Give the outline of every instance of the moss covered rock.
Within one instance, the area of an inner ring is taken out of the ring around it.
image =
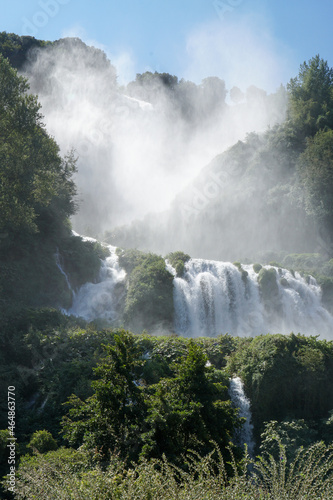
[[[262,299],[264,303],[267,310],[272,311],[278,311],[280,307],[279,293],[279,289],[277,281],[277,274],[276,269],[272,267],[268,269],[264,268],[261,269],[258,275],[258,282]]]
[[[126,325],[136,332],[140,332],[144,329],[150,331],[154,331],[158,328],[172,330],[174,305],[173,304],[173,275],[166,268],[164,259],[158,255],[152,254],[145,254],[144,259],[139,258],[139,263],[132,271],[128,277],[128,289],[124,314],[124,318]]]
[[[253,264],[253,270],[258,274],[262,268],[262,265],[258,263],[254,263],[256,264]]]
[[[280,283],[283,287],[287,288],[290,287],[289,283],[286,278],[284,278],[284,277],[280,279]]]

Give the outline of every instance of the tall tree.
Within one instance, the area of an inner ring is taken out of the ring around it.
[[[316,55],[308,63],[304,62],[300,67],[299,73],[297,77],[291,79],[287,87],[290,95],[289,110],[289,117],[299,133],[300,139],[315,135],[316,132],[327,127],[333,128],[333,69],[328,66],[328,63]]]
[[[140,436],[142,423],[144,419],[144,405],[141,388],[136,381],[142,364],[142,354],[135,341],[134,336],[123,331],[114,337],[115,344],[106,346],[106,356],[96,369],[97,380],[93,382],[94,395],[82,402],[78,397],[73,395],[69,401],[70,407],[69,416],[63,419],[64,434],[71,444],[83,444],[90,449],[96,447],[105,453],[116,450],[124,459],[127,455],[131,460],[137,458],[140,446]]]
[[[29,87],[26,80],[18,75],[7,59],[0,55],[0,215],[0,231],[9,232],[26,231],[32,233],[39,231],[46,219],[47,224],[54,223],[62,224],[64,220],[75,212],[76,207],[74,199],[76,192],[72,176],[75,170],[75,159],[73,153],[64,159],[60,158],[58,145],[47,133],[42,123],[42,117],[36,97],[28,94]]]
[[[320,131],[312,138],[308,138],[306,148],[299,158],[297,167],[300,180],[304,188],[304,198],[306,211],[315,218],[319,228],[321,236],[325,238],[328,249],[331,244],[331,255],[333,255],[332,235],[333,233],[333,130],[326,131]]]
[[[150,388],[147,399],[147,415],[146,422],[148,431],[142,436],[145,442],[143,449],[143,455],[159,457],[164,454],[171,460],[179,463],[182,455],[189,449],[204,453],[210,452],[212,440],[216,442],[224,453],[231,440],[234,428],[240,425],[236,410],[231,405],[227,390],[227,380],[222,373],[207,365],[207,358],[200,346],[192,342],[189,345],[187,356],[174,366],[175,374],[174,378],[164,378]]]

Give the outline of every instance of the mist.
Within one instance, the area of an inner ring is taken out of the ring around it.
[[[281,91],[268,95],[264,90],[253,86],[245,87],[240,82],[231,89],[222,79],[207,76],[199,85],[186,80],[177,80],[173,86],[155,78],[147,82],[142,79],[121,87],[117,82],[117,70],[102,51],[86,45],[78,38],[66,38],[47,48],[31,53],[29,62],[25,69],[33,93],[37,93],[47,130],[59,144],[62,154],[73,148],[78,156],[76,182],[78,189],[79,212],[73,219],[73,228],[79,233],[98,236],[139,220],[150,220],[154,213],[168,213],[178,193],[183,192],[212,159],[252,131],[261,132],[284,119],[286,106],[285,94]],[[164,251],[164,245],[159,245],[157,232],[152,250]],[[160,221],[168,216],[158,215]],[[251,45],[253,60],[255,47]],[[134,242],[134,246],[140,246],[139,242]]]

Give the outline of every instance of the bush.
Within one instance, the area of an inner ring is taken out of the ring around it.
[[[147,256],[144,252],[134,249],[125,249],[117,248],[116,252],[119,260],[119,264],[121,268],[125,269],[126,273],[130,274],[135,268],[143,263]]]
[[[180,251],[175,251],[177,252],[170,253],[165,257],[167,258],[171,265],[176,271],[176,273],[178,277],[182,277],[184,275],[185,267],[185,263],[189,261],[190,260],[190,256]]]
[[[51,433],[45,430],[41,430],[35,432],[32,436],[29,442],[28,447],[32,449],[34,452],[45,453],[49,451],[53,451],[57,449],[58,446],[56,441],[53,437]]]
[[[264,423],[272,420],[281,421],[285,419],[294,420],[317,421],[327,417],[328,412],[333,408],[333,345],[325,341],[320,341],[313,337],[290,334],[291,335],[263,335],[250,339],[239,340],[236,350],[231,353],[227,366],[230,374],[237,373],[244,382],[246,393],[250,399],[256,440],[258,442],[261,433],[264,429]]]
[[[81,237],[73,236],[62,241],[61,242],[61,255],[63,258],[65,271],[69,276],[70,281],[73,288],[77,288],[87,282],[94,282],[98,277],[101,266],[101,260],[103,260],[110,255],[108,248],[102,246],[98,241],[84,241]]]
[[[112,456],[108,467],[104,471],[98,464],[94,466],[84,454],[73,450],[61,450],[22,461],[18,471],[16,483],[16,498],[24,500],[28,498],[39,498],[43,500],[52,500],[59,498],[77,500],[150,500],[196,500],[206,498],[212,500],[234,500],[238,499],[251,500],[255,498],[269,500],[326,500],[333,497],[333,446],[326,447],[321,443],[317,443],[308,449],[300,451],[293,462],[289,462],[286,456],[284,447],[280,444],[280,452],[277,461],[272,457],[265,458],[259,457],[255,462],[246,456],[241,466],[237,466],[235,460],[231,459],[232,474],[227,475],[226,466],[218,449],[204,456],[189,452],[184,458],[188,469],[182,471],[164,459],[148,461],[144,460],[133,468],[126,468],[117,456]]]

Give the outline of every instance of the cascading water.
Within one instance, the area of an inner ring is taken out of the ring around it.
[[[68,276],[64,270],[61,261],[61,256],[59,252],[59,251],[58,247],[57,250],[54,256],[55,256],[56,264],[58,268],[61,273],[65,278],[67,285],[68,289],[73,293],[75,292],[72,289],[70,281]]]
[[[244,387],[243,383],[239,377],[236,377],[230,380],[229,391],[230,397],[232,401],[234,406],[239,409],[239,416],[246,419],[242,427],[236,431],[235,436],[235,444],[243,448],[246,443],[249,455],[253,457],[254,453],[254,448],[255,444],[253,438],[253,426],[251,422],[252,417],[250,407],[250,401],[246,396],[244,391]]]
[[[258,275],[254,270],[252,265],[244,265],[241,272],[235,265],[229,263],[196,259],[190,259],[185,265],[185,272],[183,277],[176,277],[176,272],[167,261],[167,267],[174,275],[175,332],[181,335],[190,337],[205,336],[214,336],[227,332],[233,335],[243,336],[256,335],[266,333],[290,333],[319,334],[330,337],[333,332],[333,317],[321,306],[321,290],[314,278],[309,277],[308,282],[297,273],[293,274],[287,270],[265,265],[265,270],[273,269],[275,292],[275,296],[270,298],[271,304],[262,295],[258,281]]]
[[[185,265],[184,276],[178,277],[174,268],[166,260],[166,267],[174,276],[174,297],[175,319],[174,329],[178,334],[189,337],[210,336],[226,333],[239,336],[250,336],[269,333],[280,333],[287,334],[291,332],[333,338],[333,317],[321,304],[321,289],[313,277],[305,279],[298,273],[266,265],[263,270],[271,276],[269,286],[275,291],[268,298],[252,265],[244,265],[240,268],[230,263],[191,258]],[[73,296],[73,305],[66,313],[82,317],[88,321],[100,318],[111,322],[117,318],[125,300],[125,292],[124,281],[127,274],[119,265],[115,247],[109,245],[110,257],[103,261],[98,283],[85,283]],[[55,254],[58,268],[66,278],[67,284],[70,289],[70,280],[62,268],[59,254]]]
[[[125,270],[121,269],[118,262],[118,257],[116,253],[116,246],[107,245],[111,255],[102,262],[99,279],[98,283],[87,283],[82,286],[74,296],[72,306],[66,313],[83,318],[89,322],[97,318],[106,320],[109,322],[116,320],[118,316],[118,312],[120,303],[123,298],[123,289],[121,286],[125,278],[126,274]]]

